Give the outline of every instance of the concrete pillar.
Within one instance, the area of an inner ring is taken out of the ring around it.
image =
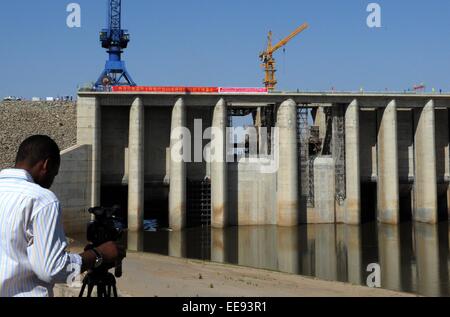
[[[333,281],[337,280],[337,270],[336,235],[336,226],[333,224],[321,224],[315,226],[315,277],[324,280]]]
[[[361,230],[360,226],[355,226],[341,225],[344,226],[345,238],[345,245],[347,250],[348,278],[348,282],[353,284],[358,285],[362,284],[363,280],[363,262],[362,237]]]
[[[206,163],[206,168],[205,179],[211,179],[211,163],[208,159]],[[206,158],[211,156],[211,144],[209,143],[204,148]]]
[[[277,224],[280,226],[296,226],[299,222],[298,214],[299,210],[298,162],[297,153],[297,130],[296,125],[297,119],[296,110],[297,104],[291,99],[282,103],[278,110],[277,119],[277,127],[279,131],[279,144],[278,149],[279,153],[277,181]]]
[[[378,165],[377,199],[378,201],[377,205],[378,211],[377,217],[379,222],[390,224],[399,224],[399,182],[398,159],[397,117],[397,110],[396,101],[392,100],[385,109],[380,110],[381,116],[377,139]]]
[[[171,257],[183,258],[186,254],[186,241],[185,232],[181,231],[174,231],[168,233],[168,255]]]
[[[314,223],[335,223],[336,218],[335,215],[335,164],[333,158],[331,157],[319,157],[314,160],[314,192],[315,208]]]
[[[128,198],[128,229],[131,231],[138,231],[143,228],[144,212],[144,106],[141,98],[137,97],[134,101],[131,107],[130,112],[129,137],[129,167]]]
[[[361,185],[360,172],[359,125],[359,108],[358,101],[354,100],[347,108],[345,115],[345,136],[346,170],[346,208],[343,222],[347,224],[359,224],[361,220]],[[337,217],[338,221],[342,220]]]
[[[299,274],[299,227],[276,227],[277,235],[277,247],[276,247],[278,255],[277,262],[278,260],[278,271],[293,274]]]
[[[186,109],[184,100],[181,98],[177,100],[172,112],[171,133],[171,139],[170,144],[171,148],[170,163],[170,179],[169,202],[169,225],[172,230],[182,230],[186,225],[186,163],[183,156],[187,144],[186,135],[183,139],[183,132],[182,128],[186,128]]]
[[[441,289],[441,282],[446,279],[441,279],[441,274],[439,249],[439,241],[438,226],[424,223],[415,223],[414,225],[416,258],[417,272],[417,290],[422,295],[433,297],[442,296]]]
[[[225,254],[226,256],[225,247],[225,234],[224,229],[216,228],[211,228],[211,261],[214,262],[221,263],[225,263],[226,259]]]
[[[95,97],[80,97],[77,104],[77,144],[80,145],[87,144],[91,145],[92,154],[91,163],[91,171],[90,206],[100,206],[101,204],[100,198],[101,184],[101,152],[102,148],[101,143],[101,108],[99,100]]]
[[[438,222],[437,200],[437,184],[435,126],[435,110],[434,101],[430,100],[423,109],[416,110],[415,153],[415,186],[414,193],[415,197],[414,220],[421,222],[434,224]]]
[[[171,154],[171,150],[170,146],[166,148],[165,159],[165,167],[166,165],[165,174],[164,181],[163,181],[165,185],[170,185],[170,170]]]
[[[227,178],[226,147],[226,130],[228,118],[227,113],[227,108],[225,100],[221,99],[216,105],[214,110],[212,124],[211,159],[211,202],[212,206],[211,225],[215,228],[223,228],[228,225],[227,202],[228,185]]]
[[[130,251],[139,252],[143,252],[144,250],[144,232],[128,231],[126,232],[127,238],[127,250]]]
[[[400,230],[399,226],[390,224],[379,224],[378,229],[379,258],[381,270],[381,280],[383,288],[400,291],[402,290],[402,283],[401,278],[402,278],[401,255]]]
[[[444,177],[444,181],[450,181],[450,144],[449,125],[450,121],[449,118],[449,114],[450,114],[448,109],[444,110],[440,110],[440,114],[442,114],[442,119],[440,120],[440,124],[438,128],[440,130],[442,129],[440,136],[441,141],[440,142],[442,145],[444,157],[442,158],[444,166],[443,169]]]
[[[102,150],[101,141],[101,107],[99,102],[96,98],[94,117],[94,124],[93,131],[94,141],[92,145],[92,171],[91,206],[101,206],[101,154]]]

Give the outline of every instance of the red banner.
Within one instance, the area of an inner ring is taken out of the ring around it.
[[[255,88],[235,87],[228,87],[230,88],[224,87],[220,87],[219,89],[219,93],[250,93],[248,94],[268,93],[268,89],[266,88]]]
[[[269,89],[265,88],[257,88],[235,87],[195,87],[173,86],[113,86],[112,89],[113,92],[142,92],[165,93],[211,93],[234,94],[267,94]]]
[[[113,86],[112,89],[113,92],[143,92],[166,93],[218,93],[219,88],[215,87],[187,87],[165,86]]]

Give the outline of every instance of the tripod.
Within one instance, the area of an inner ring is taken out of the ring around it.
[[[83,284],[80,292],[79,297],[83,297],[87,285],[87,297],[91,297],[93,289],[97,286],[97,297],[111,297],[111,290],[113,293],[114,297],[118,297],[117,293],[116,282],[115,276],[107,271],[108,270],[103,270],[99,271],[93,270],[87,274],[83,280]]]

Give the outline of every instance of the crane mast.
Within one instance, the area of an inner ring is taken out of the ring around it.
[[[265,86],[269,91],[273,91],[275,89],[277,82],[275,74],[276,72],[276,62],[273,55],[277,50],[284,46],[299,34],[308,28],[309,26],[306,22],[288,36],[275,45],[272,45],[272,32],[270,31],[268,35],[268,44],[267,49],[260,54],[260,58],[262,62],[262,66],[265,70],[265,78],[263,82]]]
[[[107,51],[109,58],[106,62],[104,70],[96,82],[95,87],[98,89],[104,88],[108,86],[136,86],[125,66],[125,62],[121,60],[121,56],[125,48],[127,48],[130,38],[128,31],[121,28],[121,0],[107,0],[107,7],[108,11],[107,16],[107,27],[100,32],[100,41],[103,48],[107,49]]]

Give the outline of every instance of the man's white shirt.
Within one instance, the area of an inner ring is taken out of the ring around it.
[[[19,169],[7,169],[0,172],[0,297],[42,297],[53,296],[53,288],[55,283],[66,283],[68,277],[74,273],[73,267],[81,268],[82,260],[80,255],[66,253],[67,243],[62,223],[61,207],[58,198],[50,191],[35,184],[31,176],[27,171]]]

